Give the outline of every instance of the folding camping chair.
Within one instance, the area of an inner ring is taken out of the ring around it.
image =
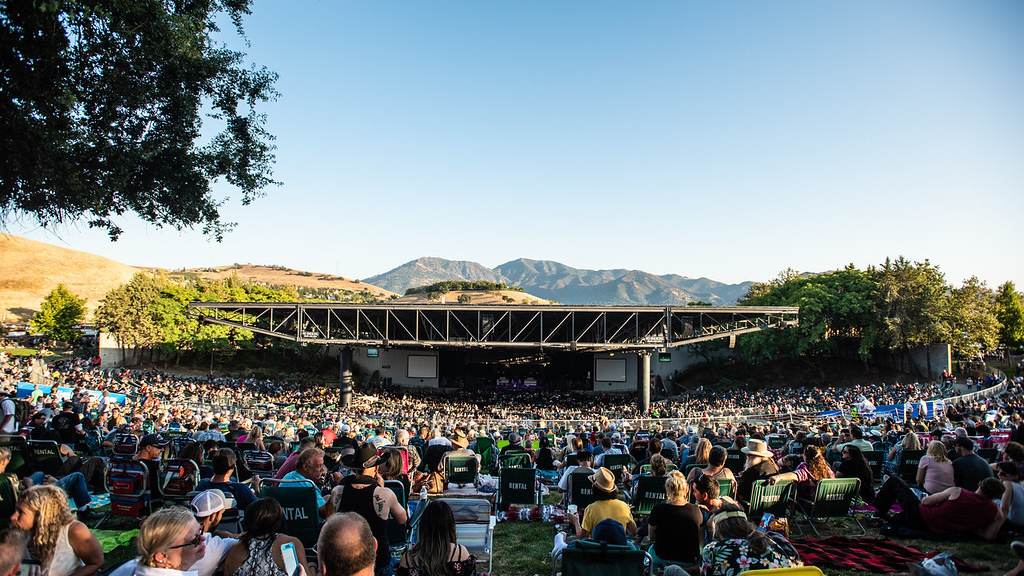
[[[274,467],[274,458],[268,451],[248,450],[242,453],[242,459],[247,469],[253,474],[262,478],[271,477],[275,475],[276,471]]]
[[[134,518],[140,518],[152,512],[153,506],[153,496],[149,483],[150,471],[142,462],[126,458],[115,458],[110,460],[104,479],[105,487],[110,496],[110,515]]]
[[[610,470],[614,474],[616,483],[621,484],[624,480],[624,476],[623,472],[631,462],[631,457],[627,454],[608,454],[603,457],[602,461],[602,465]]]
[[[589,504],[596,500],[590,478],[591,472],[572,472],[568,479],[568,503],[576,505],[581,514]]]
[[[28,446],[26,438],[20,435],[0,435],[0,446],[8,449],[11,453],[11,460],[7,467],[7,472],[13,474],[23,475],[23,469],[27,470],[29,462]]]
[[[319,510],[317,505],[316,488],[312,486],[306,481],[283,481],[268,478],[264,480],[261,489],[261,496],[273,498],[279,502],[284,510],[284,526],[282,532],[295,537],[300,540],[305,548],[311,549],[315,548],[320,529]]]
[[[496,453],[494,449],[494,443],[493,439],[487,436],[480,436],[476,438],[475,448],[475,452],[481,456],[481,472],[489,473],[494,472],[496,460]]]
[[[788,512],[788,505],[793,498],[795,484],[791,481],[783,481],[772,485],[766,480],[758,480],[753,483],[748,510],[748,516],[753,522],[764,513],[770,512],[777,517],[786,517]]]
[[[179,504],[187,504],[191,500],[189,495],[194,492],[200,480],[199,466],[192,460],[175,458],[160,462],[159,475],[160,483],[158,487],[159,492],[166,501]]]
[[[499,458],[499,468],[533,468],[533,463],[528,452],[508,452]]]
[[[808,502],[797,499],[799,510],[803,513],[815,534],[820,537],[820,534],[813,519],[843,518],[851,517],[861,530],[862,534],[866,534],[866,530],[857,517],[850,514],[851,507],[860,490],[860,479],[856,478],[836,478],[819,480],[813,502]]]
[[[484,499],[476,498],[440,498],[451,507],[456,524],[457,542],[466,547],[479,563],[486,563],[486,573],[491,574],[492,568],[493,533],[496,523],[496,518],[492,511],[490,502]]]
[[[40,471],[47,475],[56,477],[60,475],[60,471],[63,464],[63,458],[60,453],[60,446],[56,441],[50,440],[29,440],[27,444],[27,450],[32,471]]]
[[[393,518],[389,518],[387,524],[388,540],[392,557],[400,557],[409,544],[409,529],[410,521],[405,524],[400,524]],[[392,491],[395,495],[402,507],[408,511],[408,493],[406,487],[401,481],[395,480],[386,480],[383,485]]]
[[[446,479],[449,484],[458,484],[460,487],[468,484],[475,484],[478,474],[479,468],[479,464],[475,456],[451,456],[450,453],[445,455],[443,459]]]
[[[536,476],[536,470],[532,468],[504,468],[499,471],[498,486],[498,509],[505,510],[509,504],[540,505],[540,492],[537,487]]]
[[[648,515],[656,504],[666,501],[666,477],[641,476],[638,480],[634,501],[634,512],[638,515]]]
[[[910,451],[912,450],[904,450],[901,455],[898,465],[897,470],[898,475],[906,482],[910,485],[916,485],[916,478],[919,462],[926,452],[923,450]]]
[[[646,552],[627,545],[620,546],[586,540],[577,540],[573,545],[564,549],[561,554],[561,576],[592,576],[596,574],[603,576],[637,576],[653,574],[653,563],[651,557]],[[556,560],[552,559],[552,575],[556,572]]]
[[[725,466],[731,470],[735,475],[739,475],[742,471],[746,460],[746,455],[739,449],[728,449],[727,453]]]

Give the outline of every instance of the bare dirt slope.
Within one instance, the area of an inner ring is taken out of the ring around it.
[[[492,291],[452,291],[441,293],[437,299],[430,299],[426,293],[421,293],[404,296],[393,302],[399,303],[422,304],[437,304],[446,303],[451,304],[458,303],[459,296],[463,294],[469,295],[471,304],[493,304],[497,305],[508,304],[551,304],[552,302],[522,291],[502,290]]]
[[[59,283],[63,283],[74,293],[85,298],[90,312],[94,309],[98,302],[108,291],[129,280],[140,269],[92,254],[10,235],[0,234],[0,321],[27,320],[37,310],[43,298]]]

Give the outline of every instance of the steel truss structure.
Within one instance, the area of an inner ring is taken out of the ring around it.
[[[225,303],[193,302],[189,307],[205,321],[299,342],[336,345],[456,348],[542,348],[597,351],[606,350],[648,350],[665,349],[762,330],[797,325],[798,307],[656,307],[548,305],[544,306],[367,304],[300,303]]]

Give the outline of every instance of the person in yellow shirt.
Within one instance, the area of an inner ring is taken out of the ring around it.
[[[585,508],[582,523],[577,514],[568,514],[568,521],[573,527],[578,538],[585,538],[590,536],[596,526],[605,520],[610,519],[620,523],[630,536],[636,536],[637,527],[628,504],[618,499],[618,492],[615,482],[614,475],[607,467],[601,467],[589,479],[593,485],[595,501]]]

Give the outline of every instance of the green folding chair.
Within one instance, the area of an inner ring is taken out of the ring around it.
[[[455,456],[445,455],[444,460],[446,477],[448,484],[467,485],[475,484],[479,470],[479,464],[475,456]]]
[[[914,451],[904,450],[901,454],[897,470],[897,474],[906,482],[910,485],[916,485],[917,481],[916,479],[919,462],[926,452],[923,450],[918,450]]]
[[[481,472],[491,474],[494,470],[497,459],[493,439],[486,436],[481,436],[476,439],[475,452],[481,456]]]
[[[273,485],[264,483],[261,490],[261,496],[273,498],[279,502],[284,510],[284,526],[282,532],[298,538],[306,548],[315,548],[319,533],[320,522],[315,489],[305,481],[295,482],[287,482],[283,481]]]
[[[568,494],[569,496],[568,503],[576,505],[581,514],[589,504],[595,501],[592,483],[589,478],[593,474],[590,472],[574,472],[569,475],[568,482]]]
[[[510,504],[533,505],[540,505],[540,494],[537,488],[536,477],[536,470],[532,468],[502,468],[499,473],[498,499],[497,503],[498,509],[503,510]]]
[[[501,469],[508,468],[532,468],[533,464],[529,454],[526,452],[508,452],[500,458],[499,464]]]
[[[746,455],[739,449],[728,449],[725,466],[731,470],[735,474],[740,474],[743,470],[746,459]]]
[[[635,496],[634,512],[638,515],[648,515],[657,504],[666,500],[666,477],[641,476],[638,480]]]
[[[733,479],[725,478],[720,478],[718,482],[720,490],[720,495],[726,496],[735,497],[735,483]]]
[[[653,562],[647,553],[632,546],[611,545],[587,540],[577,540],[569,547],[563,550],[561,556],[561,576],[640,576],[653,574]],[[553,573],[555,564],[553,560]]]
[[[602,466],[608,468],[615,476],[616,482],[621,484],[624,478],[623,471],[632,461],[632,457],[627,454],[610,454],[604,456],[602,460]]]
[[[791,481],[783,481],[772,485],[766,480],[756,480],[752,486],[751,497],[748,507],[748,516],[753,521],[758,518],[764,513],[769,512],[778,517],[786,517],[788,512],[788,505],[793,496],[795,484]]]
[[[815,534],[821,537],[814,519],[822,520],[851,517],[861,530],[861,535],[866,534],[866,530],[857,517],[850,514],[851,507],[860,490],[860,479],[856,478],[836,478],[819,480],[813,502],[807,502],[797,499],[799,509],[806,518]]]

